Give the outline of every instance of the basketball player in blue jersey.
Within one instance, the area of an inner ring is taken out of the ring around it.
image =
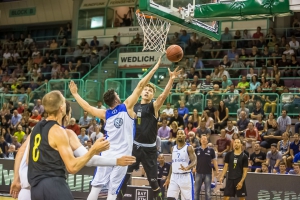
[[[107,139],[110,143],[110,148],[108,151],[101,153],[101,156],[108,158],[124,155],[131,155],[135,130],[134,120],[136,116],[133,108],[142,92],[160,65],[161,58],[159,58],[158,62],[152,69],[139,83],[131,95],[122,104],[119,97],[113,89],[107,91],[103,96],[104,102],[110,107],[107,110],[99,109],[89,105],[85,100],[81,98],[77,92],[77,85],[71,80],[69,87],[71,92],[78,103],[83,109],[92,115],[106,120],[104,131],[106,132]],[[87,200],[97,200],[100,192],[103,187],[108,188],[108,200],[115,200],[127,171],[127,166],[116,166],[112,167],[98,167],[93,180],[91,184],[92,188]]]
[[[181,70],[178,70],[178,66],[172,73],[169,69],[169,75],[170,77],[165,89],[161,95],[154,101],[152,101],[155,93],[155,86],[150,83],[146,85],[141,95],[141,102],[136,104],[133,108],[137,115],[137,118],[135,122],[136,132],[134,139],[134,143],[132,151],[132,155],[136,157],[136,163],[128,167],[127,173],[123,184],[120,192],[117,199],[121,200],[126,193],[127,183],[130,178],[131,174],[134,170],[138,170],[141,162],[147,175],[148,180],[153,192],[153,196],[155,200],[162,200],[162,195],[157,179],[157,169],[158,171],[157,162],[157,151],[156,147],[157,129],[157,124],[159,115],[158,112],[168,96],[172,87],[174,81],[179,75]]]
[[[14,171],[20,173],[14,173],[14,180],[12,184],[10,193],[13,198],[17,198],[20,200],[31,200],[30,185],[29,185],[27,176],[28,172],[28,166],[26,162],[28,145],[28,140],[26,140],[19,150],[17,155],[15,159]],[[123,156],[120,158],[104,158],[100,156],[95,155],[85,166],[116,166],[114,165],[126,166],[135,162],[135,158],[132,156]],[[75,157],[79,157],[87,153],[87,149],[83,146],[78,139],[78,137],[75,132],[69,129],[65,129],[69,137],[69,141],[72,149],[74,153]],[[63,120],[63,126],[69,124],[71,117],[72,110],[69,102],[66,100],[66,115]]]
[[[65,99],[60,91],[51,91],[44,96],[42,102],[45,110],[48,114],[47,119],[41,121],[36,124],[29,138],[28,157],[28,181],[31,187],[31,200],[73,200],[73,197],[69,187],[66,182],[66,171],[73,174],[77,173],[94,155],[109,148],[109,142],[100,139],[96,141],[90,150],[83,156],[75,158],[72,151],[66,131],[61,127],[62,119],[66,114],[66,106]]]
[[[167,200],[174,200],[178,199],[180,192],[181,194],[181,200],[194,200],[194,180],[191,169],[195,166],[197,161],[195,153],[193,147],[187,144],[186,144],[185,140],[186,136],[183,130],[178,130],[176,138],[176,145],[172,149],[172,164],[170,169],[169,174],[164,185],[165,187],[169,186],[167,193]]]

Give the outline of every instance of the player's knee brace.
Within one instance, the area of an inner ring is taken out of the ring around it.
[[[158,190],[156,189],[160,188],[158,184],[158,182],[156,178],[148,178],[149,183],[153,191],[154,190]]]

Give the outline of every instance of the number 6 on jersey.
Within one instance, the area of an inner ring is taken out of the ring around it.
[[[40,144],[41,140],[41,134],[37,134],[34,139],[34,146],[32,152],[33,161],[36,162],[37,162],[39,158],[40,152],[38,148]]]

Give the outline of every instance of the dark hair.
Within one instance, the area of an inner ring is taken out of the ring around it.
[[[115,90],[113,89],[112,89],[108,90],[108,91],[104,93],[103,98],[104,101],[106,105],[109,105],[107,106],[112,107],[114,103],[116,97],[115,94]]]
[[[271,146],[272,148],[272,146],[277,148],[277,144],[276,143],[272,143]]]
[[[287,115],[288,113],[288,111],[284,109],[283,108],[281,112],[285,111]]]

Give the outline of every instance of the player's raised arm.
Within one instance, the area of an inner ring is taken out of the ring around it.
[[[170,69],[168,69],[170,78],[169,79],[169,80],[162,94],[159,95],[159,96],[153,104],[154,104],[154,107],[157,112],[161,107],[165,101],[169,94],[172,88],[174,80],[177,78],[180,73],[181,70],[178,70],[179,66],[172,72],[171,73]]]
[[[75,81],[71,81],[69,85],[69,88],[73,96],[81,107],[86,111],[92,115],[101,119],[105,119],[105,116],[106,110],[102,109],[98,109],[90,105],[78,94],[78,90],[77,85],[73,82]]]
[[[149,82],[152,77],[158,68],[161,62],[161,56],[160,56],[157,63],[147,75],[141,80],[139,82],[137,86],[133,92],[124,102],[124,103],[126,106],[126,108],[130,110],[133,109],[134,106],[138,100],[144,88]]]
[[[104,141],[104,137],[102,140],[100,139],[97,140],[92,147],[84,156],[76,158],[74,157],[73,152],[69,143],[69,139],[67,134],[65,130],[61,127],[57,125],[55,125],[50,129],[49,134],[49,142],[50,146],[58,151],[62,159],[65,164],[66,168],[69,173],[74,174],[76,173],[86,165],[86,164],[94,155],[106,150],[109,149],[109,143],[108,141]]]

